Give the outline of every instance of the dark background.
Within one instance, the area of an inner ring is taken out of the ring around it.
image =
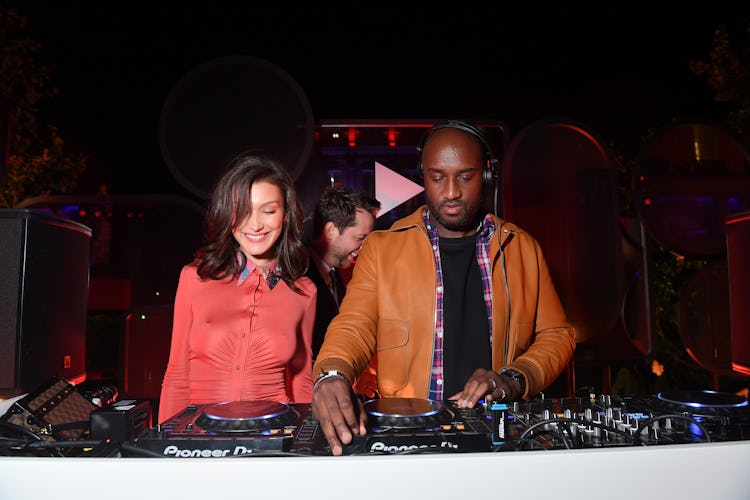
[[[600,5],[592,9],[568,6],[508,5],[439,8],[434,6],[294,6],[284,3],[263,6],[220,2],[199,4],[4,1],[5,6],[17,6],[28,20],[27,35],[42,42],[39,59],[53,66],[52,83],[60,93],[40,106],[40,119],[58,126],[67,147],[89,156],[89,167],[76,194],[93,196],[105,183],[115,205],[124,208],[111,219],[84,221],[94,229],[94,258],[99,243],[106,243],[105,266],[94,262],[92,298],[126,297],[113,305],[91,306],[87,351],[89,376],[109,377],[116,367],[123,391],[135,397],[156,397],[169,343],[171,302],[180,266],[188,262],[200,239],[200,204],[173,176],[159,149],[160,120],[166,102],[181,79],[203,64],[227,56],[249,56],[270,62],[288,73],[304,92],[315,121],[436,120],[450,118],[505,122],[512,137],[541,120],[558,117],[583,123],[626,161],[634,160],[650,133],[675,121],[699,120],[721,124],[728,110],[716,100],[705,78],[691,73],[690,60],[709,60],[715,29],[725,23],[739,51],[749,46],[746,31],[750,25],[750,6],[679,9],[645,4]],[[676,356],[667,372],[680,382],[697,373],[703,388],[710,373],[680,359],[688,355],[677,331],[669,331]],[[599,382],[603,358],[598,351],[579,363],[577,385]],[[626,368],[649,373],[648,359],[636,352]],[[601,276],[578,273],[610,292],[619,292],[611,281],[601,284]],[[552,176],[541,173],[532,181],[535,187],[563,172],[560,168]],[[552,167],[564,164],[542,147]],[[605,346],[607,355],[626,357],[620,349]],[[176,198],[159,198],[163,193],[192,199],[192,206]],[[679,292],[686,284],[674,278],[669,288]],[[129,377],[128,372],[140,373],[149,368],[149,377]],[[257,89],[250,83],[246,94],[257,95]],[[134,208],[143,218],[129,218]],[[110,296],[96,286],[109,286]],[[581,239],[593,244],[602,237]]]
[[[101,183],[107,183],[111,193],[184,193],[164,165],[157,138],[161,110],[174,85],[196,66],[216,58],[231,55],[248,55],[266,60],[285,70],[302,88],[309,101],[315,120],[346,118],[366,119],[437,118],[501,119],[513,134],[536,120],[551,116],[568,117],[588,125],[629,158],[635,155],[645,134],[675,119],[720,119],[722,111],[704,77],[693,76],[688,65],[691,59],[707,60],[716,27],[725,22],[732,33],[742,36],[750,21],[749,6],[661,7],[653,3],[621,3],[590,8],[556,5],[498,3],[472,6],[396,6],[308,5],[213,2],[170,4],[156,2],[6,1],[6,6],[17,6],[28,19],[28,34],[42,42],[41,58],[54,66],[52,82],[61,93],[41,106],[42,117],[57,125],[68,146],[91,155],[93,164],[80,190],[94,193]]]

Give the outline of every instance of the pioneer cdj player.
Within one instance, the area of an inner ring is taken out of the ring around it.
[[[205,405],[192,405],[157,427],[149,430],[136,441],[135,445],[167,457],[185,458],[198,457],[221,457],[245,455],[255,453],[271,453],[288,452],[291,448],[296,436],[300,433],[309,414],[309,405],[291,405],[267,401],[240,401]]]
[[[483,403],[472,409],[461,409],[452,401],[437,401],[415,398],[386,398],[367,401],[363,406],[367,416],[367,435],[355,437],[343,450],[346,455],[382,454],[493,452],[672,444],[743,440],[750,439],[750,407],[746,398],[732,394],[707,391],[674,391],[642,399],[591,394],[583,398],[541,399],[509,403]],[[312,416],[309,404],[286,404],[264,401],[241,401],[190,406],[160,425],[148,430],[128,447],[128,456],[144,455],[183,458],[203,457],[208,458],[269,455],[323,456],[331,454],[318,423]]]

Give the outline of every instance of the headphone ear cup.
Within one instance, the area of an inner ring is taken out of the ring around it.
[[[498,177],[497,170],[497,160],[494,156],[491,148],[487,139],[481,130],[470,124],[465,122],[451,120],[434,125],[423,134],[417,147],[418,155],[417,173],[419,177],[423,179],[423,171],[422,152],[428,139],[434,131],[446,128],[451,128],[460,130],[476,138],[482,145],[486,159],[486,165],[482,173],[483,188],[488,190],[493,188]]]
[[[493,174],[491,162],[487,162],[487,164],[482,173],[483,177],[483,184],[485,189],[491,188],[494,181],[494,174]]]
[[[497,160],[493,157],[487,161],[486,167],[483,171],[483,186],[486,191],[488,191],[495,188],[498,180]]]

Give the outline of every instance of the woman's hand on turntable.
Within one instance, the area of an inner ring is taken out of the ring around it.
[[[343,445],[351,443],[354,435],[366,435],[366,417],[360,399],[352,397],[352,387],[344,378],[332,377],[316,384],[313,394],[312,408],[313,416],[318,422],[327,440],[333,455],[343,455]]]
[[[455,400],[460,408],[473,408],[482,397],[487,401],[509,399],[513,399],[513,396],[517,391],[509,385],[506,377],[502,377],[495,371],[482,368],[478,368],[473,373],[464,386],[463,391],[456,394],[448,399]]]

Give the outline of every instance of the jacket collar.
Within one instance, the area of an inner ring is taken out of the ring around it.
[[[426,205],[422,205],[410,214],[394,222],[390,230],[397,231],[413,228],[419,229],[427,235],[427,228],[424,222],[423,213],[427,209]],[[495,227],[494,232],[498,232],[498,240],[503,250],[507,244],[513,239],[518,229],[515,225],[507,222],[493,214],[489,214]]]

